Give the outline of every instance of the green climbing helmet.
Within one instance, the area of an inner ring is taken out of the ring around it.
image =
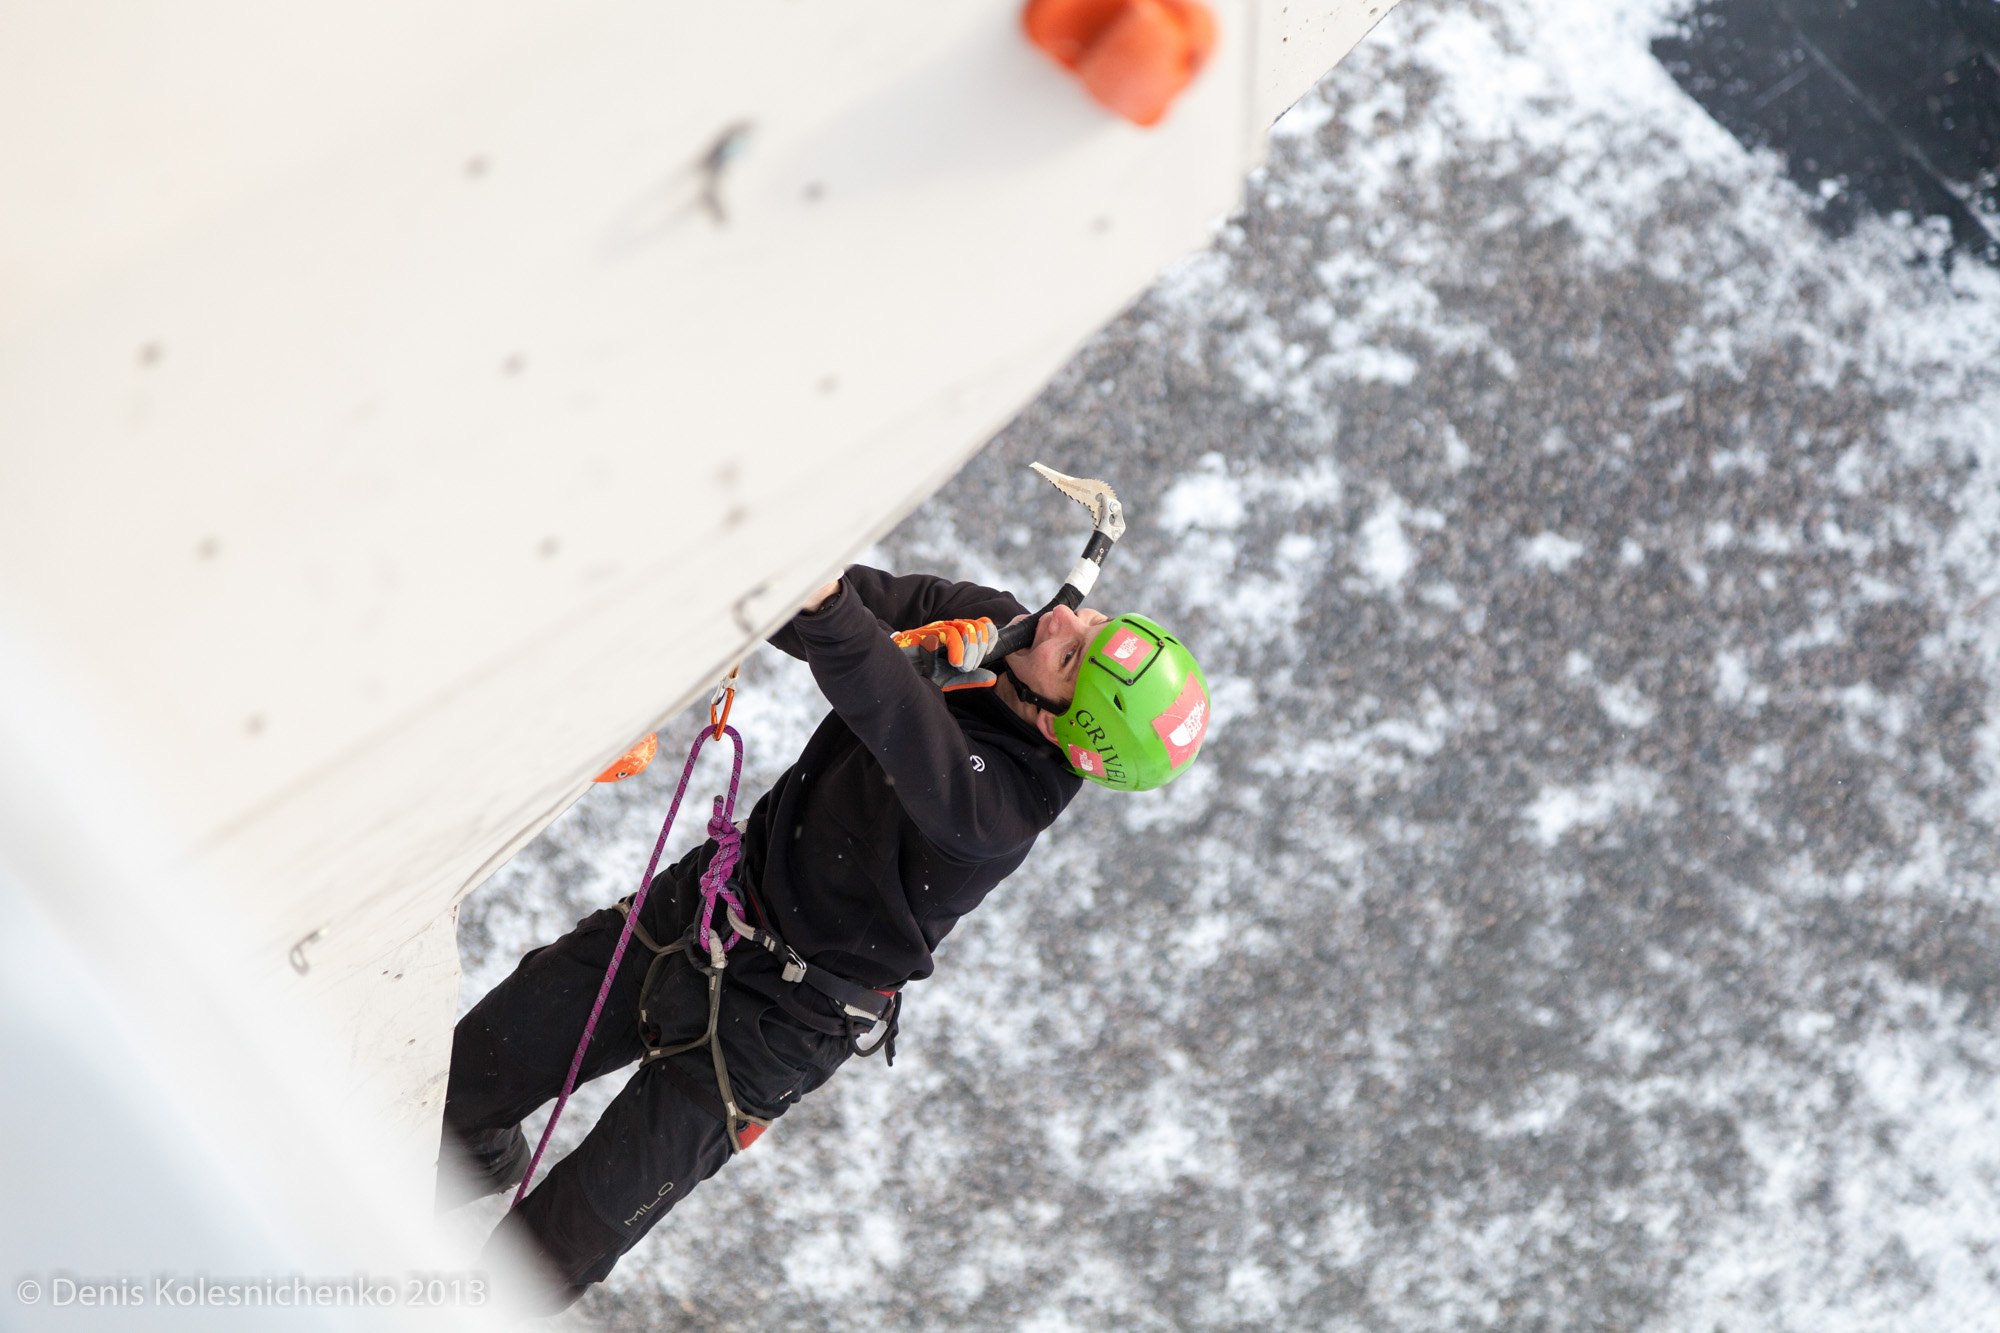
[[[1204,739],[1209,719],[1209,695],[1204,675],[1192,654],[1157,623],[1138,615],[1121,615],[1098,627],[1079,669],[1071,708],[1053,722],[1053,733],[1075,773],[1113,789],[1139,791],[1160,787],[1191,767]]]

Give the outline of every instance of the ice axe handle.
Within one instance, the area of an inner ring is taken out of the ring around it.
[[[1002,628],[997,637],[993,649],[983,660],[987,662],[996,662],[1031,644],[1042,616],[1049,607],[1013,624]]]
[[[1074,610],[1093,587],[1105,556],[1114,544],[1113,539],[1102,531],[1093,531],[1088,543],[1060,589],[1046,605],[1025,619],[1001,629],[993,648],[982,660],[989,662],[997,661],[1032,644],[1041,618],[1059,605]]]

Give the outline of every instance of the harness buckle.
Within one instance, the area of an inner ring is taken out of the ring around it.
[[[852,1005],[842,1005],[847,1015],[847,1036],[850,1052],[864,1058],[882,1051],[893,1066],[896,1038],[899,1026],[901,997],[899,993],[888,997],[889,1001],[879,1016],[863,1013]],[[858,1020],[871,1020],[865,1028]],[[874,1038],[872,1042],[865,1039]]]
[[[807,973],[807,963],[791,946],[785,945],[786,961],[781,973],[781,979],[787,983],[795,984],[804,979]]]

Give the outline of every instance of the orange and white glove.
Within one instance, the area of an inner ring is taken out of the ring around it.
[[[911,630],[896,632],[891,637],[920,673],[947,692],[962,689],[991,687],[996,681],[996,674],[980,665],[997,642],[999,632],[990,618],[938,620]]]

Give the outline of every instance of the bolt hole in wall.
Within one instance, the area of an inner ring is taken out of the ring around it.
[[[2000,265],[2000,0],[1697,0],[1678,33],[1656,40],[1652,51],[1682,87],[1744,144],[1781,152],[1791,178],[1813,198],[1819,223],[1833,235],[1844,235],[1867,213],[1942,220],[1951,235],[1942,257],[1965,253]]]

